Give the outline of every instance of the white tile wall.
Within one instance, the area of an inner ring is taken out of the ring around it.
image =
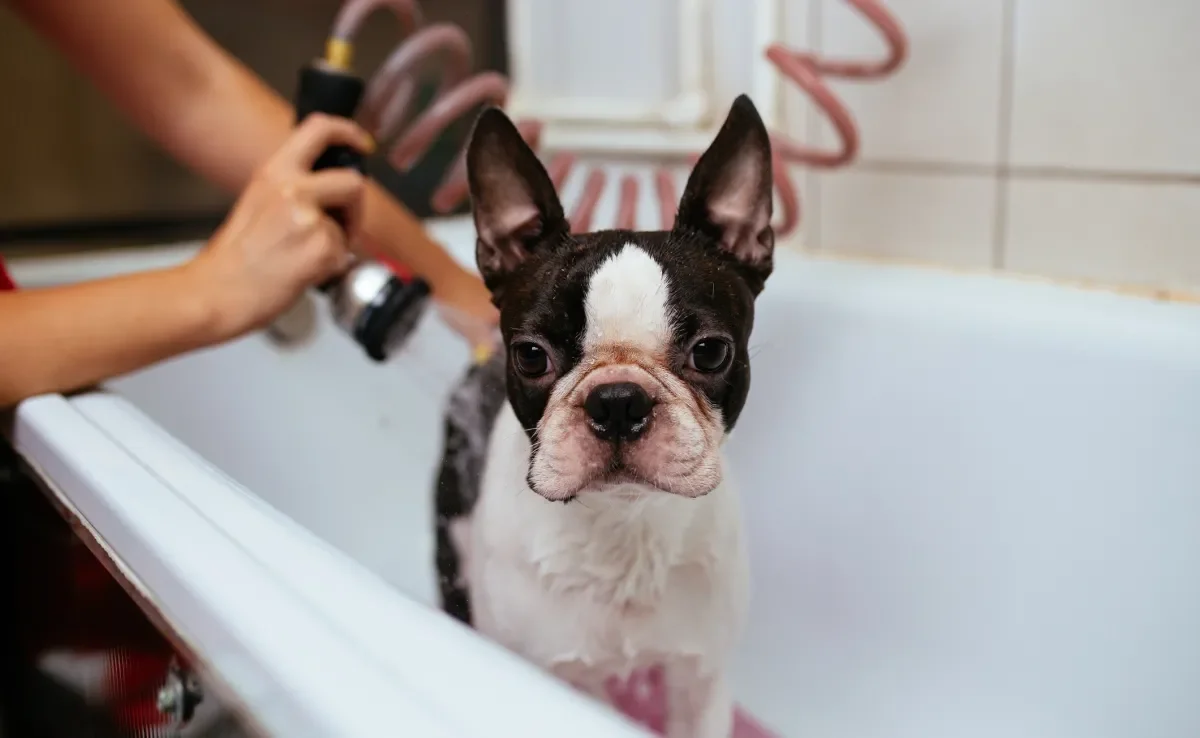
[[[890,257],[909,260],[926,259],[948,264],[970,266],[989,263],[995,223],[996,179],[984,176],[847,171],[822,175],[819,194],[820,215],[818,240],[821,248],[833,252]]]
[[[1200,289],[1200,86],[1191,78],[1200,64],[1200,1],[1179,0],[882,0],[904,24],[912,47],[908,63],[889,80],[834,83],[858,120],[862,137],[862,158],[845,171],[809,173],[803,180],[805,245],[840,252],[886,255],[1126,283],[1148,283]],[[782,37],[789,45],[839,57],[878,57],[882,47],[871,29],[841,0],[784,0]],[[797,93],[784,95],[788,134],[821,143],[828,132]]]
[[[1200,290],[1200,86],[1190,78],[1200,66],[1200,0],[877,0],[891,9],[906,30],[910,44],[909,59],[895,75],[879,81],[828,80],[859,123],[861,155],[849,168],[830,172],[807,168],[793,169],[803,202],[800,234],[780,240],[783,245],[984,267],[995,267],[1117,282],[1160,283]],[[757,86],[755,72],[770,71],[757,39],[759,10],[777,13],[776,37],[787,46],[839,60],[877,60],[886,51],[874,28],[852,8],[850,0],[715,0],[706,4],[713,33],[707,75],[721,97]],[[672,75],[677,37],[664,9],[681,7],[680,0],[657,0],[635,13],[629,0],[620,5],[637,18],[636,27],[615,20],[599,30],[598,15],[573,10],[578,3],[553,3],[563,33],[535,34],[558,44],[579,36],[577,47],[541,57],[565,59],[547,72],[569,90],[637,97]],[[829,125],[797,89],[781,82],[780,133],[824,149],[836,145]],[[641,51],[618,58],[602,42],[620,36]],[[638,69],[657,71],[626,90],[612,87]],[[614,205],[608,197],[596,217],[602,222]],[[642,199],[652,216],[648,187]]]
[[[800,201],[800,224],[796,232],[777,242],[781,246],[812,248],[819,244],[819,225],[821,214],[818,202],[818,182],[821,175],[814,170],[797,165],[789,167]],[[780,90],[783,121],[782,133],[798,143],[815,145],[818,133],[815,109],[806,96],[793,85],[781,85]],[[778,39],[792,49],[810,49],[815,47],[816,29],[810,21],[819,0],[782,0],[780,9],[782,26]],[[760,58],[759,64],[768,64]]]
[[[814,9],[819,4],[819,0],[792,0],[783,3],[781,9],[781,28],[778,39],[790,48],[801,50],[816,48],[817,35],[816,28],[809,22]],[[801,141],[812,141],[816,132],[810,129],[810,118],[813,108],[808,99],[798,88],[789,84],[781,87],[782,109],[785,120],[784,133]],[[758,63],[766,65],[766,61],[760,59]]]
[[[1013,163],[1083,169],[1200,173],[1200,87],[1194,75],[1200,66],[1200,3],[1190,0],[1022,0],[1016,4],[1012,153]]]
[[[910,55],[905,65],[886,81],[833,81],[834,88],[856,116],[862,136],[862,156],[867,159],[910,160],[996,165],[998,159],[1004,0],[884,0],[884,4],[905,26],[910,43]],[[882,57],[884,47],[877,32],[845,1],[818,0],[823,2],[820,50],[833,58],[849,57],[868,59]],[[831,126],[823,125],[821,142],[836,142]]]
[[[1200,187],[1164,183],[1012,179],[1008,184],[1008,203],[1006,229],[1008,233],[1007,266],[1020,271],[1093,280],[1183,288],[1200,286]]]

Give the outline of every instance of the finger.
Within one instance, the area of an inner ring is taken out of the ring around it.
[[[374,143],[369,134],[353,121],[348,119],[314,112],[306,118],[295,130],[276,153],[271,161],[273,165],[309,171],[320,154],[333,145],[351,146],[365,153],[370,153],[374,147]]]
[[[311,242],[312,253],[310,257],[314,262],[314,283],[321,283],[331,278],[341,276],[353,263],[354,257],[346,247],[346,240],[342,230],[331,218],[324,216],[321,221],[319,234]]]
[[[342,168],[324,170],[303,176],[295,186],[295,194],[325,209],[355,205],[361,200],[366,179],[355,170]]]
[[[352,251],[356,249],[364,223],[365,201],[362,190],[360,190],[359,196],[350,198],[341,206],[342,210],[343,226],[346,242],[346,247]]]
[[[335,224],[343,230],[348,248],[353,250],[356,246],[364,219],[364,195],[365,179],[354,170],[327,170],[305,177],[294,191],[298,200],[308,207],[314,207],[327,216],[334,216]]]

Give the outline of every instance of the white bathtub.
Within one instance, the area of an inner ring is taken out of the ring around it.
[[[759,305],[750,401],[729,447],[745,497],[754,580],[751,620],[736,667],[735,692],[749,711],[783,735],[843,738],[1193,738],[1200,734],[1200,389],[1200,307],[988,276],[821,260],[784,253]],[[196,510],[230,494],[223,512],[205,512],[212,526],[271,564],[267,576],[316,593],[326,618],[343,618],[346,632],[388,626],[365,611],[374,602],[397,618],[409,648],[419,641],[428,649],[406,661],[401,642],[384,659],[416,714],[433,702],[472,711],[446,679],[410,689],[444,649],[455,662],[509,675],[506,694],[538,695],[597,736],[622,733],[618,724],[418,606],[436,601],[432,569],[431,485],[440,445],[440,407],[467,354],[440,325],[428,320],[405,355],[385,366],[373,365],[323,319],[309,342],[286,349],[259,335],[114,382],[111,389],[246,488],[395,587],[404,598],[355,571],[356,595],[329,583],[354,567],[336,551],[312,566],[287,546],[319,548],[270,510],[227,489],[209,495],[201,487],[224,482],[175,479],[192,463],[155,446],[147,424],[115,397],[45,398],[22,407],[25,445],[49,457],[69,452],[73,441],[34,441],[57,432],[49,414],[78,412],[149,467],[160,484],[186,492]],[[505,700],[481,692],[472,697],[496,736],[510,736],[521,718]],[[468,256],[473,235],[463,222],[438,226],[457,253]],[[474,725],[445,725],[445,735],[486,735]],[[526,735],[551,735],[550,718]]]

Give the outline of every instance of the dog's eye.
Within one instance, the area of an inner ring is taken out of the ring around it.
[[[726,365],[731,354],[730,346],[726,341],[719,339],[705,339],[696,343],[692,349],[689,360],[691,368],[704,373],[712,373],[722,370]]]
[[[524,342],[513,345],[513,358],[516,367],[521,374],[531,378],[542,376],[548,372],[550,367],[549,357],[543,348],[534,343],[528,342]]]

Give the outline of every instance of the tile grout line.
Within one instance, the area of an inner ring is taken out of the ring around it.
[[[820,204],[820,177],[816,171],[804,169],[799,172],[804,184],[808,185],[805,200],[802,201],[801,228],[811,239],[807,237],[803,238],[806,248],[816,251],[824,250]],[[823,0],[810,0],[807,16],[806,40],[813,53],[818,53],[822,51]],[[809,141],[817,142],[820,135],[820,115],[811,99],[806,97],[806,135]],[[812,230],[804,229],[805,220],[812,222]]]
[[[1016,62],[1016,17],[1018,0],[1004,0],[1001,30],[1001,56],[997,143],[997,161],[999,165],[996,182],[994,223],[991,259],[993,269],[1003,269],[1007,260],[1007,221],[1009,210],[1009,186],[1012,169],[1010,163],[1012,140],[1015,66]]]
[[[1200,185],[1200,173],[1180,173],[1126,170],[1079,169],[1051,166],[1037,166],[1025,165],[1009,166],[946,161],[878,159],[864,159],[855,163],[854,168],[867,172],[901,174],[995,177],[1093,182],[1134,183],[1157,185],[1178,185],[1193,186]]]

